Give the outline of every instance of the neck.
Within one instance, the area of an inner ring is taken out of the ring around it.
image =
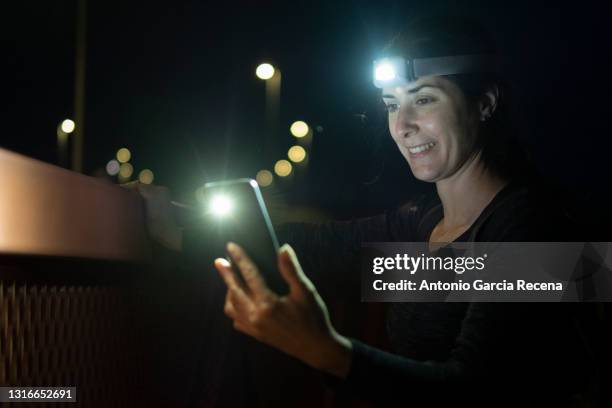
[[[472,224],[500,190],[508,183],[484,167],[478,156],[464,164],[460,170],[450,177],[436,182],[437,191],[442,203],[444,214],[443,224],[445,228],[450,228],[468,225]]]

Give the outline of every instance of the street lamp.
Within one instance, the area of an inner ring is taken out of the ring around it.
[[[275,70],[273,66],[271,64],[267,63],[261,63],[256,69],[256,76],[260,79],[264,80],[268,80],[274,76]]]
[[[72,133],[75,129],[76,126],[74,121],[70,119],[65,119],[61,124],[61,130],[67,134],[68,134]]]
[[[126,163],[130,161],[131,157],[131,153],[129,149],[125,148],[122,148],[117,151],[116,156],[117,160],[121,163]]]
[[[58,125],[56,130],[57,138],[57,144],[58,164],[62,167],[67,167],[68,151],[68,135],[75,131],[76,125],[74,121],[70,119],[66,119]]]
[[[273,175],[269,170],[263,169],[265,170],[260,170],[256,175],[256,180],[258,184],[262,187],[267,187],[271,185],[273,181]]]
[[[292,171],[292,166],[290,162],[286,160],[282,159],[283,160],[279,160],[275,163],[274,170],[277,175],[281,177],[286,177],[290,175]]]
[[[280,115],[280,103],[281,81],[282,75],[280,69],[268,63],[261,63],[256,70],[256,76],[265,81],[266,98],[265,102],[266,118],[264,149],[264,157],[269,157],[271,150],[275,145]]]

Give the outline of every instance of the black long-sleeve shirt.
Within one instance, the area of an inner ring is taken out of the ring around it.
[[[408,405],[417,401],[430,404],[450,402],[493,403],[492,398],[498,397],[494,404],[526,402],[559,406],[559,398],[570,389],[569,385],[550,393],[551,382],[560,384],[571,380],[568,376],[583,357],[571,319],[571,304],[503,303],[393,303],[388,311],[387,329],[394,353],[385,352],[351,338],[353,348],[351,369],[345,381],[338,383],[338,387],[378,402],[404,402]],[[442,217],[441,202],[434,196],[427,196],[379,216],[360,220],[316,226],[288,225],[280,228],[279,236],[294,246],[306,272],[323,287],[346,285],[346,280],[359,278],[358,252],[362,242],[420,241],[427,242],[432,230]],[[457,241],[510,242],[551,240],[561,241],[569,238],[570,225],[562,214],[549,209],[543,214],[541,201],[524,187],[509,185],[496,196],[469,230],[460,236]],[[354,285],[353,293],[358,295],[358,286]]]
[[[435,406],[450,403],[497,406],[524,404],[528,406],[562,406],[566,393],[573,389],[572,369],[580,365],[583,356],[571,319],[571,304],[502,303],[394,303],[388,310],[387,329],[393,350],[388,352],[367,345],[356,339],[351,339],[353,348],[350,372],[345,380],[330,379],[339,391],[346,392],[386,405],[406,405],[425,404]],[[306,273],[320,289],[324,298],[338,294],[336,288],[343,287],[352,298],[359,297],[359,252],[362,242],[427,242],[433,228],[442,217],[442,207],[436,196],[425,196],[413,202],[378,216],[358,220],[317,225],[307,224],[289,224],[276,228],[280,240],[293,246]],[[540,206],[526,188],[510,184],[499,193],[470,228],[457,240],[490,242],[519,241],[565,241],[563,217],[548,210],[544,215]]]

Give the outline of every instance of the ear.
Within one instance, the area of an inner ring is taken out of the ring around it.
[[[479,101],[478,107],[479,109],[480,121],[487,121],[494,113],[498,105],[500,94],[499,88],[497,84],[491,84],[486,88]]]

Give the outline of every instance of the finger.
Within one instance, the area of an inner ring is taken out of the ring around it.
[[[232,302],[237,310],[246,311],[252,306],[252,302],[234,273],[229,262],[225,259],[221,258],[217,258],[214,263],[216,268],[227,286],[230,293],[231,291]]]
[[[281,274],[289,286],[291,293],[302,294],[310,293],[315,290],[314,286],[310,280],[304,273],[294,251],[289,244],[284,244],[279,251],[278,262],[278,267]]]
[[[236,265],[249,289],[255,295],[253,296],[262,297],[267,296],[270,292],[266,284],[257,267],[243,249],[235,243],[231,242],[227,244],[227,250]]]
[[[224,305],[224,313],[230,318],[235,321],[239,321],[241,322],[245,321],[247,315],[246,311],[241,309],[242,304],[237,300],[233,290],[228,289],[225,300]]]
[[[236,310],[232,302],[232,298],[231,293],[233,293],[229,290],[227,290],[226,296],[224,304],[224,312],[227,316],[233,320],[235,320],[236,316]]]

